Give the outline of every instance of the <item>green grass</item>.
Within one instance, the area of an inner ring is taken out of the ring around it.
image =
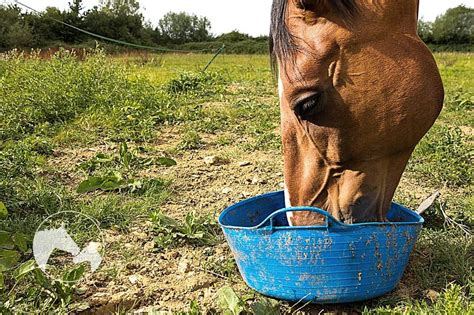
[[[28,58],[13,52],[0,57],[0,199],[10,212],[8,218],[0,221],[0,230],[24,233],[31,238],[37,226],[46,215],[59,211],[80,211],[98,220],[104,229],[114,228],[124,234],[139,220],[148,220],[151,214],[160,251],[165,251],[174,243],[212,247],[221,237],[211,216],[188,213],[182,221],[165,222],[160,207],[175,192],[169,189],[171,179],[166,176],[167,163],[189,151],[236,147],[248,153],[258,151],[278,153],[280,148],[278,100],[267,57],[256,55],[220,55],[205,74],[200,71],[212,55],[153,55],[135,58],[109,58],[99,51],[94,52],[84,61],[79,61],[67,51],[62,51],[49,61],[34,55]],[[472,236],[467,236],[459,227],[459,223],[472,227],[474,221],[473,176],[473,133],[474,61],[472,54],[438,53],[436,57],[446,88],[446,103],[440,118],[415,151],[404,176],[414,186],[400,187],[394,199],[415,208],[421,200],[412,190],[417,188],[427,191],[442,190],[442,196],[434,208],[425,214],[426,224],[406,273],[405,284],[410,287],[410,295],[401,295],[396,292],[363,305],[367,314],[403,313],[408,314],[458,314],[474,312],[472,300],[474,289],[472,270],[474,264]],[[38,311],[38,305],[49,305],[48,311],[59,307],[65,312],[72,302],[51,294],[30,275],[16,283],[11,269],[5,273],[5,289],[1,290],[0,311]],[[237,270],[229,254],[221,260],[209,260],[202,266],[207,270],[231,279]],[[81,182],[114,177],[109,186],[98,185],[80,194],[77,189]],[[166,152],[156,151],[155,144],[169,141],[172,145]],[[433,301],[425,295],[429,289],[440,295]],[[197,312],[201,307],[193,300],[189,310]],[[21,255],[22,262],[31,258],[31,251]],[[443,213],[457,222],[446,224]],[[146,172],[151,168],[157,171],[152,174]],[[93,148],[95,153],[89,154],[88,148]]]

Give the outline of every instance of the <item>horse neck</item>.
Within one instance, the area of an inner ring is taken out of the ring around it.
[[[362,13],[365,15],[366,19],[364,19],[365,28],[379,30],[382,32],[398,32],[410,34],[416,34],[417,30],[417,25],[419,5],[419,0],[362,0],[360,4]]]

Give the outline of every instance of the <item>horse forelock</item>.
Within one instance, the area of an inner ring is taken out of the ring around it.
[[[300,48],[296,42],[296,38],[290,31],[287,24],[288,3],[292,0],[273,0],[273,3],[271,13],[271,23],[269,41],[269,45],[272,67],[275,77],[277,74],[278,62],[287,64],[288,62],[294,64],[295,60],[294,55]],[[339,0],[335,1],[327,0],[300,0],[304,6],[304,3],[311,2],[312,7],[319,7],[324,6],[340,16],[344,20],[348,23],[350,23],[351,19],[358,13],[358,8],[356,0]]]

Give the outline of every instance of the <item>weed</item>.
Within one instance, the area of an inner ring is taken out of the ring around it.
[[[280,314],[278,301],[272,299],[266,298],[262,298],[255,300],[250,303],[246,303],[251,299],[253,299],[252,295],[249,299],[239,297],[231,287],[223,287],[218,290],[217,295],[218,300],[218,304],[224,314],[240,315],[241,314],[262,314],[275,315]]]
[[[447,315],[470,314],[474,313],[474,304],[464,292],[464,291],[459,285],[449,284],[448,286],[441,295],[437,297],[435,301],[430,301],[424,300],[420,301],[416,300],[409,303],[401,303],[395,307],[391,306],[380,307],[372,309],[365,307],[363,313],[365,315],[388,314],[404,314],[408,315],[427,314],[443,314]]]
[[[152,165],[160,165],[168,167],[177,165],[177,161],[165,156],[156,158],[142,157],[138,155],[138,150],[131,151],[126,143],[123,142],[118,145],[118,152],[114,155],[110,155],[103,153],[97,153],[96,156],[89,160],[80,164],[79,168],[91,174],[98,170],[106,169],[113,170],[131,171],[131,168],[135,169],[139,168],[148,167]]]
[[[180,73],[178,77],[170,81],[167,85],[167,89],[168,93],[174,94],[191,93],[198,93],[211,94],[216,92],[216,87],[218,87],[224,80],[222,75],[216,72],[209,72],[184,72]]]
[[[190,131],[186,132],[183,136],[181,142],[178,144],[177,149],[182,150],[187,150],[198,149],[202,147],[203,143],[199,133],[195,132],[197,131]]]
[[[6,274],[12,273],[14,278],[18,280],[24,273],[25,268],[21,266],[17,268],[17,265],[21,258],[28,250],[28,243],[27,236],[21,233],[13,231],[4,231],[0,230],[0,290],[5,289],[5,282]],[[8,216],[8,212],[3,202],[0,202],[1,217],[0,220],[5,220]]]
[[[155,241],[159,248],[165,249],[173,246],[177,246],[183,243],[187,242],[198,245],[215,245],[220,239],[219,229],[214,219],[209,216],[198,216],[193,212],[187,213],[183,222],[178,221],[166,216],[160,212],[154,212],[151,216],[156,236]]]
[[[203,267],[204,269],[221,276],[229,278],[235,276],[237,273],[237,266],[233,257],[221,257],[217,258],[213,258],[207,259],[204,263]]]
[[[465,92],[461,87],[458,87],[455,89],[450,93],[448,95],[447,99],[448,109],[454,111],[470,111],[474,110],[474,93]]]
[[[189,309],[185,312],[179,312],[178,315],[201,315],[202,313],[201,307],[200,307],[198,302],[195,300],[194,300],[190,302]]]

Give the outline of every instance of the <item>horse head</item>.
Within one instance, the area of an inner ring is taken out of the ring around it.
[[[431,127],[441,111],[444,95],[441,79],[433,56],[417,34],[418,0],[393,1],[389,0],[274,0],[272,11],[271,47],[275,68],[278,69],[286,194],[290,206],[315,206],[328,211],[336,218],[347,223],[373,221],[384,221],[402,174],[416,145]],[[290,223],[296,225],[320,224],[324,218],[308,212],[292,213]]]

